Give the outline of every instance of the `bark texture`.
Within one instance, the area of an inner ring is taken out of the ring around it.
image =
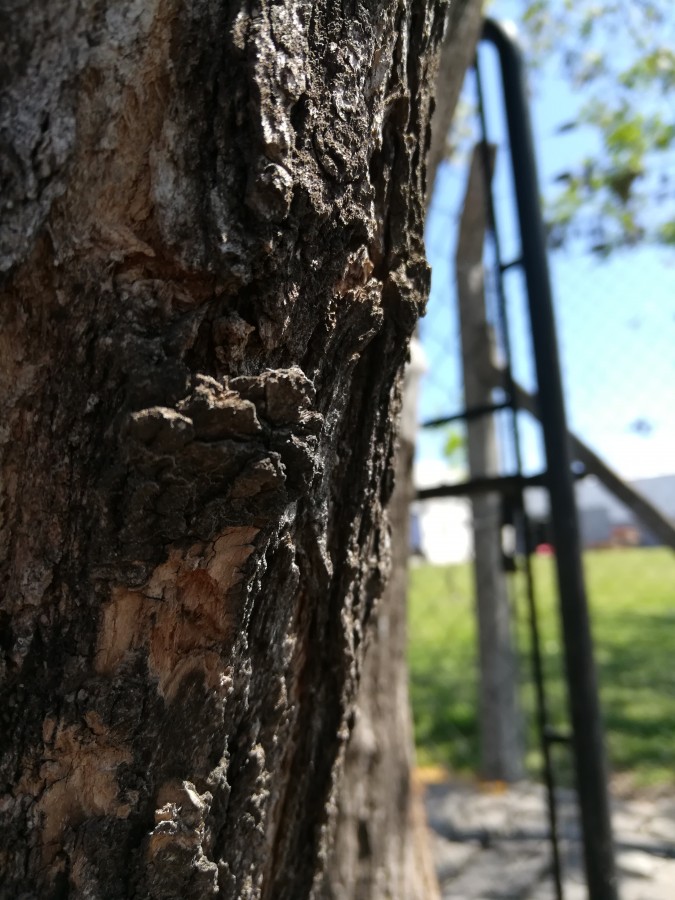
[[[409,508],[415,492],[412,476],[416,413],[416,390],[409,382],[403,396],[412,432],[406,435],[402,429],[396,461],[396,484],[389,509],[392,531],[392,569],[378,614],[371,626],[372,632],[360,683],[355,726],[347,748],[344,777],[340,789],[335,843],[331,854],[325,888],[326,900],[394,900],[435,900],[440,894],[429,849],[421,790],[412,777],[414,757],[408,693],[407,644],[407,604],[409,540]],[[432,137],[427,156],[427,205],[430,201],[436,170],[445,153],[446,140],[467,67],[471,63],[482,24],[480,0],[459,0],[451,4],[436,82],[435,110],[432,121]]]
[[[413,498],[412,467],[414,444],[402,438],[396,456],[396,483],[389,509],[392,532],[392,568],[380,608],[370,627],[367,650],[358,692],[356,722],[347,749],[344,774],[340,787],[335,841],[329,860],[324,897],[329,900],[434,900],[440,896],[429,849],[421,789],[413,781],[413,740],[408,691],[406,598],[408,585],[407,568],[409,553],[409,507]]]
[[[392,491],[394,420],[407,341],[424,303],[429,278],[422,247],[424,175],[435,51],[442,32],[443,8],[431,2],[221,2],[33,0],[4,6],[0,35],[2,70],[0,403],[1,495],[0,897],[297,899],[321,894],[345,743],[352,727],[364,637],[389,566],[389,540],[385,508]]]

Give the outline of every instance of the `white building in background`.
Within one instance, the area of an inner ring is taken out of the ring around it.
[[[611,545],[617,539],[617,533],[629,526],[636,529],[636,539],[642,545],[651,545],[660,543],[630,510],[605,488],[595,476],[587,476],[576,485],[576,496],[582,544],[588,548]],[[675,523],[675,475],[668,474],[647,478],[632,479],[627,482],[666,517]],[[526,505],[532,521],[546,521],[549,517],[549,505],[547,492],[540,487],[526,492]]]
[[[417,539],[418,547],[427,561],[434,564],[451,564],[465,562],[472,558],[473,550],[473,538],[470,500],[462,498],[441,498],[415,502],[412,507],[413,523],[412,533]],[[414,484],[417,489],[434,487],[440,484],[448,484],[464,481],[467,475],[464,471],[453,467],[443,460],[428,459],[414,464]]]
[[[425,560],[434,564],[448,564],[465,562],[471,559],[473,551],[473,539],[470,502],[464,499],[448,498],[413,503],[411,507],[411,548],[413,553],[420,552]],[[416,438],[418,426],[417,417],[417,402],[420,380],[428,368],[426,356],[418,337],[413,336],[410,347],[410,360],[405,373],[403,409],[400,428],[402,437],[412,442]],[[440,459],[428,459],[414,463],[413,481],[415,488],[421,489],[465,480],[465,472]]]
[[[412,507],[413,525],[411,530],[413,551],[419,551],[428,562],[435,564],[452,564],[466,562],[473,558],[472,510],[470,500],[462,498],[439,498],[414,503]],[[583,547],[609,546],[615,538],[617,529],[635,525],[640,545],[658,543],[632,514],[591,475],[579,482],[576,488],[579,520]],[[636,479],[630,483],[647,499],[675,523],[675,474],[651,478]],[[417,490],[466,481],[466,473],[442,460],[427,459],[414,465],[414,482]],[[526,492],[526,506],[533,523],[548,521],[549,515],[547,491],[542,488],[532,488]]]

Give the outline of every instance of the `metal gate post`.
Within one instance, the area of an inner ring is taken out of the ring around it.
[[[591,900],[617,900],[618,896],[607,785],[607,770],[588,606],[581,559],[581,546],[577,516],[545,239],[521,53],[515,39],[503,26],[489,20],[484,25],[483,38],[495,46],[499,55],[510,144],[522,249],[522,263],[526,279],[541,414],[547,463],[547,486],[549,491],[565,652],[577,789],[583,836],[586,879]]]

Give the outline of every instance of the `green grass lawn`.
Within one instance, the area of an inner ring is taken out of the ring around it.
[[[612,770],[628,774],[635,785],[675,783],[675,554],[665,548],[630,548],[587,552],[584,559],[589,592],[604,713]],[[411,568],[409,661],[418,758],[421,765],[440,764],[462,773],[476,772],[479,757],[476,712],[476,659],[471,567],[467,565],[440,567],[424,565]],[[541,557],[534,560],[543,653],[552,723],[566,727],[566,705],[552,559]],[[521,697],[527,721],[528,766],[535,772],[539,765],[534,720],[534,698],[527,655],[527,630],[521,577],[514,585],[516,629],[520,652]],[[555,749],[558,770],[567,768],[566,749]]]

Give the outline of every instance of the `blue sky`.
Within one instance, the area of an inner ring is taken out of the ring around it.
[[[570,426],[627,479],[675,472],[675,251],[646,247],[617,253],[608,260],[599,260],[577,246],[554,252],[549,256]],[[456,223],[465,186],[466,159],[443,165],[439,171],[427,224],[427,254],[432,267],[432,290],[426,318],[422,321],[421,335],[430,368],[421,385],[420,420],[459,411],[463,406],[459,341],[452,269],[456,238]],[[590,151],[589,137],[580,132],[557,134],[560,124],[572,118],[580,102],[550,67],[538,72],[531,110],[541,183],[543,188],[574,159]],[[498,145],[494,192],[505,261],[519,254],[510,183],[508,149],[501,113],[501,87],[495,78],[496,68],[487,47],[485,87],[490,139]],[[521,274],[515,269],[506,280],[516,378],[529,387],[535,386]],[[538,427],[523,420],[522,431],[526,468],[531,471],[542,467]],[[420,436],[417,461],[436,460],[441,456],[444,435],[427,431]],[[465,88],[473,96],[473,77],[469,75]],[[508,469],[511,461],[507,455],[503,466]]]

